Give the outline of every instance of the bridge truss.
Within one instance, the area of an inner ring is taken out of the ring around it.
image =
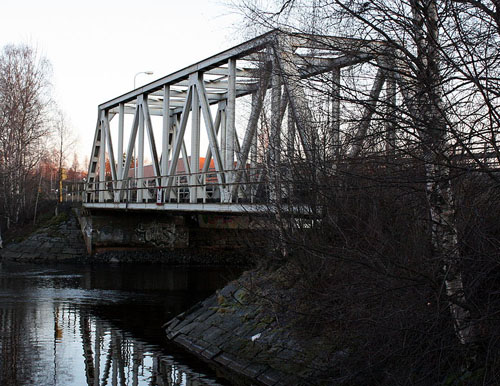
[[[341,71],[376,61],[378,66],[372,66],[372,77],[359,81],[365,83],[365,102],[361,120],[355,131],[354,139],[361,138],[369,128],[375,105],[383,93],[385,100],[396,101],[396,81],[388,67],[381,65],[384,46],[377,42],[322,36],[313,36],[272,31],[159,79],[100,105],[88,174],[84,206],[91,208],[140,209],[225,212],[257,212],[265,210],[277,200],[291,199],[291,189],[277,188],[278,174],[283,172],[281,168],[283,157],[300,153],[307,162],[318,157],[316,144],[327,139],[332,145],[323,157],[333,157],[340,138],[341,112]],[[328,74],[331,96],[326,107],[316,104],[314,91],[303,86],[302,80]],[[328,130],[320,135],[314,109],[328,109]],[[355,140],[350,149],[353,154],[360,151],[360,145]],[[146,165],[146,157],[150,159],[151,165]],[[146,136],[149,152],[145,151]]]

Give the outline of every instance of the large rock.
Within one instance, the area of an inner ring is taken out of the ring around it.
[[[44,261],[65,262],[83,259],[87,257],[85,245],[76,216],[72,211],[62,214],[49,225],[39,229],[33,234],[21,241],[7,244],[4,248],[0,250],[0,255],[3,260],[26,262],[35,262]]]

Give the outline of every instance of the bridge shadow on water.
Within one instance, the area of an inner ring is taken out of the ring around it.
[[[165,266],[129,264],[125,265],[63,266],[41,266],[8,264],[4,263],[0,270],[0,385],[89,385],[210,385],[227,384],[216,376],[209,368],[167,341],[162,326],[165,322],[205,297],[234,277],[236,273],[214,268],[174,268]]]

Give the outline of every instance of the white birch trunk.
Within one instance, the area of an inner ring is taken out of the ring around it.
[[[430,214],[432,225],[432,244],[435,252],[443,265],[444,281],[455,331],[461,344],[467,344],[474,343],[477,335],[467,306],[467,302],[464,291],[464,285],[460,265],[461,258],[458,246],[458,237],[455,219],[455,211],[450,182],[448,178],[449,171],[448,167],[434,163],[426,163],[426,172],[428,181],[426,189],[429,202]]]
[[[464,291],[464,285],[460,265],[461,259],[458,242],[458,235],[455,219],[455,210],[446,154],[446,144],[447,124],[444,116],[440,78],[438,43],[439,39],[438,30],[438,17],[436,1],[432,0],[424,5],[417,1],[413,3],[414,26],[417,32],[416,39],[418,55],[421,60],[420,72],[417,77],[417,96],[418,112],[417,123],[423,143],[426,175],[427,182],[426,189],[429,205],[430,216],[432,223],[432,245],[436,256],[443,265],[444,283],[456,334],[461,344],[470,344],[475,342],[477,334],[473,324]]]

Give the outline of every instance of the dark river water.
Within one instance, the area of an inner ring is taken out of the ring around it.
[[[178,268],[150,265],[66,265],[40,266],[3,263],[0,268],[0,385],[86,385],[90,386],[107,385],[211,385],[228,384],[219,378],[206,366],[167,341],[162,324],[212,293],[234,277],[234,273],[204,268]]]

